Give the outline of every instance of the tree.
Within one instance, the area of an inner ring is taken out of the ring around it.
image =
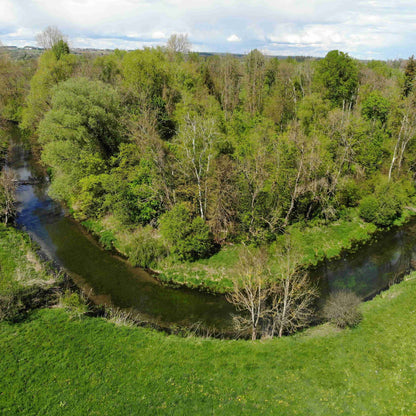
[[[189,53],[190,50],[192,45],[191,44],[188,38],[188,34],[179,34],[173,33],[169,38],[167,42],[167,49],[169,53],[173,54],[180,53],[184,54]]]
[[[266,74],[266,61],[264,55],[256,49],[248,54],[245,58],[246,74],[244,85],[246,100],[246,106],[249,113],[254,114],[262,110],[263,100],[263,92]]]
[[[3,52],[0,43],[0,117],[13,121],[19,121],[24,100],[25,91],[27,83],[27,72],[28,67],[24,63],[11,59],[6,51]]]
[[[16,207],[16,199],[15,192],[16,194],[17,183],[15,175],[9,170],[5,169],[2,172],[0,176],[0,216],[3,220],[6,225],[15,218],[17,212]]]
[[[210,80],[212,83],[212,88],[215,94],[218,98],[225,113],[226,119],[230,116],[239,103],[239,98],[241,79],[241,63],[234,57],[228,54],[224,57],[222,57],[215,55],[208,60],[208,69]]]
[[[30,82],[30,91],[26,99],[26,104],[22,114],[22,128],[35,132],[41,119],[50,108],[51,98],[53,87],[59,83],[68,79],[71,75],[75,66],[77,59],[73,54],[62,54],[58,60],[54,51],[48,50],[40,56],[37,70]]]
[[[317,288],[311,284],[308,274],[300,268],[299,264],[302,256],[300,252],[296,250],[291,241],[290,237],[287,237],[285,245],[279,249],[274,258],[276,271],[275,278],[271,288],[271,311],[269,315],[270,322],[269,327],[270,335],[274,336],[276,332],[280,338],[285,333],[291,333],[305,326],[310,320],[313,315],[313,305],[318,293]]]
[[[263,249],[255,250],[244,247],[239,254],[239,262],[235,270],[235,277],[233,283],[233,290],[226,295],[227,300],[236,306],[237,309],[245,314],[234,316],[235,329],[244,330],[250,327],[252,340],[257,339],[259,328],[271,313],[269,301],[271,296],[271,285],[270,287],[271,272],[268,266],[268,257],[267,252]]]
[[[179,132],[174,142],[175,143],[178,159],[178,166],[187,178],[196,184],[197,199],[200,217],[206,219],[207,205],[209,196],[208,181],[212,168],[212,160],[214,156],[214,145],[219,135],[214,118],[205,118],[187,113],[182,124],[179,127]]]
[[[232,291],[227,296],[227,300],[235,305],[238,310],[245,314],[235,317],[236,326],[243,329],[250,327],[252,340],[256,339],[259,334],[272,336],[276,334],[280,337],[285,333],[290,333],[307,324],[313,315],[313,303],[317,295],[317,288],[310,283],[308,275],[300,270],[299,263],[301,257],[299,251],[294,248],[288,236],[285,245],[273,256],[274,260],[272,265],[267,251],[263,248],[256,250],[244,247],[240,254],[240,261],[236,268]]]
[[[409,95],[413,88],[413,84],[416,76],[416,62],[413,55],[408,59],[408,60],[406,64],[405,71],[405,76],[404,93],[405,97],[409,96]]]
[[[43,48],[47,49],[51,49],[60,41],[67,42],[67,37],[55,26],[48,26],[41,32],[36,35],[36,40],[38,45]]]
[[[62,56],[67,55],[70,53],[69,47],[67,43],[63,40],[62,39],[58,41],[52,46],[52,51],[54,54],[57,60],[60,60]]]
[[[367,119],[375,121],[380,121],[383,125],[387,120],[388,114],[390,109],[390,105],[389,101],[385,98],[377,91],[373,91],[364,101],[362,107],[362,115]]]
[[[358,69],[355,61],[345,53],[337,50],[329,51],[325,58],[318,62],[316,75],[319,84],[323,85],[326,90],[326,97],[333,102],[334,105],[347,109],[352,107],[355,101],[355,97],[357,93],[358,81]]]
[[[42,160],[53,169],[53,178],[51,190],[58,197],[68,202],[75,202],[79,196],[80,184],[81,179],[90,175],[98,175],[105,172],[110,159],[118,150],[119,145],[124,139],[124,127],[121,122],[122,112],[119,95],[114,88],[99,81],[91,81],[85,78],[74,78],[60,84],[54,91],[51,108],[39,125],[39,141],[43,147]]]
[[[409,96],[404,101],[402,106],[399,110],[397,115],[400,121],[396,127],[397,137],[390,165],[388,177],[390,182],[392,176],[393,169],[397,162],[398,171],[400,171],[404,158],[405,152],[409,144],[416,136],[416,111],[414,103],[416,97]]]

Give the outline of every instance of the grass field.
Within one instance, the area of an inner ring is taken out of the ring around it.
[[[100,318],[71,319],[62,309],[45,309],[36,311],[24,322],[16,324],[0,323],[0,415],[229,415],[251,414],[282,415],[416,415],[416,274],[405,281],[362,306],[364,319],[357,328],[339,331],[327,325],[314,328],[296,336],[280,339],[257,341],[231,341],[170,336],[148,329],[117,326]]]

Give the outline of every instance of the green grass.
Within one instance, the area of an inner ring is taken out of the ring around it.
[[[362,305],[364,319],[356,329],[337,331],[326,324],[293,337],[260,341],[233,341],[177,337],[142,328],[120,327],[99,318],[72,319],[61,309],[38,310],[25,322],[17,324],[0,323],[0,414],[9,415],[203,415],[213,414],[224,415],[255,414],[278,415],[416,415],[415,387],[416,383],[416,282],[414,273],[412,279],[397,285],[368,303]]]
[[[33,245],[27,235],[11,227],[6,227],[0,223],[0,293],[26,286],[43,284],[49,282],[53,279],[47,272],[44,265],[37,256]]]

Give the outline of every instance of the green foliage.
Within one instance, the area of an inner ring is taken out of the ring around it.
[[[382,227],[386,227],[392,225],[395,219],[400,216],[404,205],[408,199],[409,191],[406,187],[407,183],[387,183],[383,182],[377,186],[374,193],[365,197],[361,200],[359,209],[360,215],[365,221],[370,222]]]
[[[166,256],[166,250],[159,238],[155,237],[152,227],[148,226],[143,228],[136,234],[134,239],[128,252],[129,261],[135,266],[146,268],[154,268],[162,258]]]
[[[81,319],[81,317],[85,315],[88,311],[88,307],[85,300],[82,296],[75,292],[71,292],[70,290],[66,290],[61,296],[59,301],[59,305],[73,318]]]
[[[174,208],[163,215],[160,219],[160,224],[159,228],[163,237],[169,245],[171,252],[181,260],[186,261],[192,261],[197,259],[206,257],[213,253],[214,248],[213,238],[208,226],[202,218],[198,217],[192,218],[191,213],[184,204],[177,204]]]
[[[354,103],[358,85],[358,71],[356,62],[345,53],[337,50],[329,51],[325,58],[318,62],[317,69],[317,80],[326,88],[326,97],[335,105],[342,107],[348,107]]]
[[[21,126],[24,128],[34,132],[46,112],[49,108],[53,87],[70,77],[74,69],[77,59],[74,55],[68,54],[63,54],[58,60],[53,50],[48,50],[40,57],[37,71],[32,78],[30,82],[30,92],[26,99],[26,106],[23,111]]]
[[[357,325],[362,320],[362,315],[359,309],[360,301],[359,297],[351,291],[339,291],[334,293],[331,293],[324,306],[323,311],[323,315],[326,320],[334,324],[340,328],[353,327]]]
[[[69,202],[78,196],[80,189],[85,193],[92,193],[97,192],[97,185],[102,183],[102,177],[83,179],[89,175],[98,175],[103,173],[108,159],[116,152],[123,137],[123,128],[119,121],[122,113],[118,93],[110,86],[98,81],[90,81],[85,78],[74,78],[59,85],[54,92],[52,100],[52,108],[45,116],[39,126],[39,140],[43,146],[42,158],[53,170],[53,178],[52,191],[57,190],[56,195]],[[90,202],[86,201],[87,209]]]
[[[390,105],[389,101],[385,98],[377,91],[373,91],[365,100],[362,105],[362,113],[364,117],[370,120],[378,120],[383,124],[387,121],[387,117],[390,109]]]
[[[136,50],[128,53],[124,56],[122,68],[123,76],[126,84],[134,89],[138,94],[143,93],[148,97],[162,97],[163,89],[168,84],[169,76],[166,57],[165,56],[160,49],[154,49],[148,48],[143,50]]]
[[[87,220],[82,222],[82,224],[87,230],[91,232],[97,237],[99,242],[105,249],[112,250],[115,244],[116,238],[112,230],[105,229],[101,224],[95,221],[91,220]]]
[[[68,55],[70,52],[68,44],[63,40],[61,39],[55,43],[52,47],[52,49],[51,49],[55,56],[58,61],[65,55]]]
[[[405,96],[409,96],[410,92],[413,90],[414,82],[416,75],[416,62],[413,55],[408,59],[408,60],[406,64],[405,71],[405,75],[404,94]]]

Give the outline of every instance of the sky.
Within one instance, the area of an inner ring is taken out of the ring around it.
[[[389,59],[406,58],[416,53],[416,0],[374,0],[368,1],[350,0],[182,0],[0,0],[0,41],[5,45],[36,45],[35,35],[50,25],[56,26],[68,36],[71,46],[81,48],[137,49],[147,46],[165,45],[171,33],[187,33],[194,52],[213,52],[246,53],[256,48],[267,54],[285,56],[324,56],[329,50],[338,49],[360,59]]]

